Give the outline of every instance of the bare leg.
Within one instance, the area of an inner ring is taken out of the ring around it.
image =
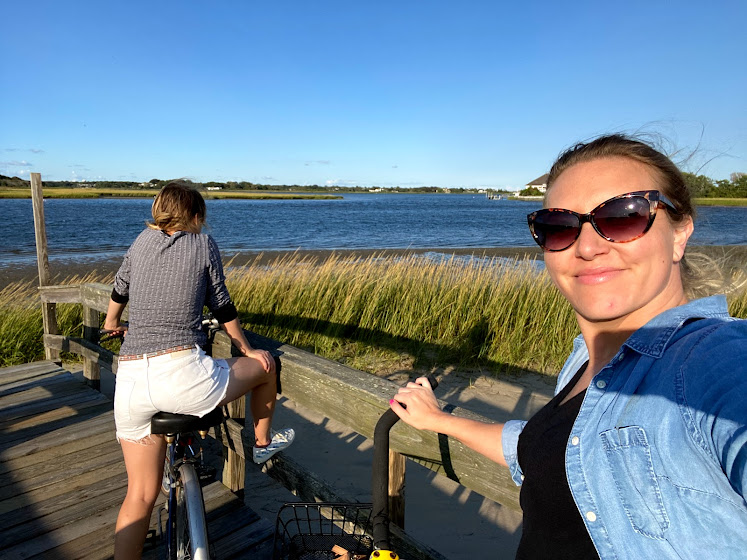
[[[145,539],[148,531],[151,514],[160,489],[163,471],[166,447],[164,437],[151,435],[152,439],[144,443],[120,440],[128,476],[128,490],[117,519],[115,537],[115,560],[136,559],[141,557]]]
[[[250,402],[251,413],[253,418],[255,435],[255,445],[260,446],[268,445],[271,440],[270,428],[276,400],[276,394],[277,390],[275,372],[265,370],[259,360],[249,357],[239,357],[226,360],[230,368],[230,377],[226,397],[220,404],[224,405],[246,394],[251,391]]]

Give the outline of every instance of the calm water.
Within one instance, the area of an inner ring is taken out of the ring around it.
[[[348,194],[341,200],[215,200],[207,201],[209,232],[216,239],[225,257],[240,251],[315,249],[406,248],[452,248],[526,246],[534,245],[526,224],[526,214],[540,206],[538,201],[489,201],[480,195]],[[53,199],[45,201],[45,217],[50,261],[87,261],[120,257],[150,217],[151,199]],[[0,267],[35,264],[35,246],[31,200],[0,200],[3,219],[0,223]],[[700,245],[747,244],[747,208],[723,208],[701,207],[692,243]]]

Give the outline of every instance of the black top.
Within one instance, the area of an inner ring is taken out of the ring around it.
[[[524,476],[520,494],[520,503],[523,510],[523,530],[516,558],[522,560],[526,559],[579,560],[599,558],[572,496],[565,471],[565,452],[568,440],[585,395],[585,390],[564,404],[560,404],[576,384],[586,368],[585,364],[567,385],[551,401],[529,420],[519,437],[518,450],[518,460]]]

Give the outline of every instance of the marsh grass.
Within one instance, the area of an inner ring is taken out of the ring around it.
[[[44,358],[42,315],[36,281],[23,281],[9,284],[0,290],[0,367],[15,365]],[[82,311],[80,305],[70,304],[57,304],[56,315],[60,330],[64,335],[82,336]],[[104,277],[95,273],[83,276],[72,276],[55,282],[62,284],[109,281],[111,277]],[[62,355],[64,359],[78,360],[73,355]]]
[[[492,259],[467,262],[457,259],[434,261],[418,256],[401,258],[378,255],[351,259],[334,255],[322,263],[294,256],[281,258],[269,265],[252,264],[230,271],[228,279],[229,289],[247,327],[251,330],[313,351],[331,358],[350,362],[352,352],[355,368],[368,369],[360,355],[364,348],[375,349],[382,361],[403,360],[418,368],[456,366],[486,369],[496,372],[519,369],[547,372],[562,364],[576,330],[572,311],[543,272],[539,272],[531,260]]]
[[[365,371],[381,374],[399,370],[447,370],[452,368],[489,373],[532,371],[556,375],[570,350],[572,340],[578,332],[572,309],[532,259],[450,259],[436,261],[420,256],[401,257],[380,255],[356,258],[334,255],[323,261],[291,254],[264,265],[261,256],[246,266],[233,268],[228,263],[228,287],[245,328],[274,339],[306,349]],[[29,282],[11,284],[0,291],[0,367],[43,358],[41,312],[36,287]],[[80,336],[82,328],[80,305],[57,305],[57,313],[62,333]],[[747,290],[729,295],[730,312],[735,316],[747,318]],[[111,277],[93,276],[67,278],[61,283],[111,282]]]

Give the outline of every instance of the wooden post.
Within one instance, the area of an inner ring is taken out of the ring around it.
[[[389,513],[390,521],[404,530],[405,514],[405,466],[406,458],[400,453],[390,450],[389,453],[389,472],[388,495]]]
[[[99,341],[100,318],[100,314],[97,310],[84,304],[82,309],[83,321],[83,338],[86,340],[98,345]],[[83,363],[83,373],[87,384],[95,390],[100,391],[100,367],[97,360],[84,356]]]
[[[44,214],[42,184],[40,173],[30,173],[31,188],[37,259],[38,274],[40,287],[50,285],[50,272],[48,258],[47,243]],[[42,303],[43,324],[44,334],[60,334],[56,317],[56,303]],[[45,359],[61,364],[60,351],[45,346]]]
[[[241,455],[234,450],[224,445],[223,450],[224,465],[222,483],[232,491],[236,492],[244,489],[245,483],[245,462]],[[216,334],[211,347],[213,358],[230,358],[233,354],[233,347],[229,338],[224,332],[221,331]],[[231,418],[245,424],[246,412],[246,398],[243,396],[228,404],[228,410]],[[251,456],[251,450],[249,450],[247,456]]]

